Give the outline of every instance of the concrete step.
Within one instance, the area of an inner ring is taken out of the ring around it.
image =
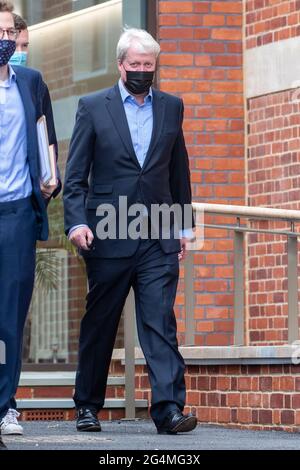
[[[76,417],[76,412],[72,398],[75,382],[75,372],[22,372],[17,395],[17,404],[18,408],[21,413],[21,419],[27,421],[52,421],[74,420]],[[105,405],[100,415],[103,420],[111,421],[125,418],[125,377],[120,375],[109,376],[107,385]],[[148,399],[135,399],[135,416],[141,418],[148,418]]]
[[[74,408],[74,403],[72,399],[64,398],[55,398],[51,399],[45,398],[34,398],[30,399],[17,399],[17,405],[19,410],[34,409],[46,410],[51,409],[63,409],[65,410]],[[121,409],[125,408],[125,399],[115,399],[105,399],[104,409]],[[148,401],[143,399],[135,400],[135,407],[138,409],[146,409],[148,406]]]
[[[22,372],[20,378],[19,387],[44,387],[75,386],[75,374],[77,373],[73,372]],[[120,386],[125,385],[125,376],[109,376],[108,381],[108,386]]]

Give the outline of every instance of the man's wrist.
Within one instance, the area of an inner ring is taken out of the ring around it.
[[[87,224],[80,224],[76,225],[70,228],[69,232],[68,233],[68,239],[70,239],[71,234],[76,230],[79,228],[86,227],[84,228],[89,228]]]
[[[179,231],[179,236],[181,239],[184,238],[188,240],[193,240],[195,238],[194,229],[192,228],[188,228],[190,229],[184,229]]]

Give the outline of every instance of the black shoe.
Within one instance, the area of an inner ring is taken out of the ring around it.
[[[76,427],[78,431],[95,432],[100,432],[101,430],[101,426],[99,421],[97,417],[97,412],[94,410],[86,408],[79,408],[77,412],[77,420]]]
[[[179,432],[189,432],[193,430],[197,425],[197,418],[191,413],[185,415],[179,411],[171,411],[167,416],[161,426],[157,428],[158,434],[176,434]]]

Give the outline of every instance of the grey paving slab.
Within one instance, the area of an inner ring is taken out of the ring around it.
[[[28,422],[22,423],[24,430],[24,436],[1,436],[8,449],[15,450],[97,450],[101,451],[122,450],[300,450],[300,434],[271,431],[255,431],[228,429],[214,426],[199,425],[193,432],[174,436],[164,435],[158,435],[151,421],[144,420],[124,421],[102,422],[102,433],[77,433],[74,422]]]

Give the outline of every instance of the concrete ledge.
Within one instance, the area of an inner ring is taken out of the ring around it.
[[[280,346],[239,346],[201,347],[179,347],[180,351],[187,365],[211,365],[234,364],[300,364],[300,340],[299,344]],[[145,364],[145,360],[142,352],[140,348],[135,348],[135,356],[136,364]],[[114,359],[119,359],[124,363],[125,358],[123,349],[115,350]]]
[[[181,353],[184,358],[187,365],[211,365],[234,364],[297,364],[297,359],[300,365],[300,340],[299,344],[280,346],[226,346],[214,347],[184,346],[179,348]],[[74,386],[75,380],[75,372],[22,372],[19,385],[31,387],[38,386]],[[108,378],[108,385],[115,386],[125,386],[125,377],[119,376],[112,376]],[[113,353],[113,360],[119,360],[125,365],[125,353],[124,349],[115,349]],[[135,364],[146,364],[141,348],[135,348]]]
[[[74,409],[74,403],[72,399],[61,399],[57,398],[55,399],[21,399],[17,400],[17,405],[19,410],[30,409],[40,409],[44,410],[49,409]],[[120,409],[125,408],[125,399],[107,399],[105,401],[104,408],[112,409]],[[148,408],[148,401],[140,399],[141,400],[135,400],[135,408]]]
[[[26,387],[47,386],[45,387],[54,386],[75,386],[75,372],[22,372],[20,378],[19,387]],[[113,386],[121,386],[125,385],[125,378],[122,376],[112,376],[108,378],[108,385]]]
[[[250,49],[245,51],[245,78],[246,94],[247,98],[251,98],[255,97],[278,92],[299,87],[300,65],[299,59],[300,37],[294,37],[285,40],[277,41],[273,43]]]

